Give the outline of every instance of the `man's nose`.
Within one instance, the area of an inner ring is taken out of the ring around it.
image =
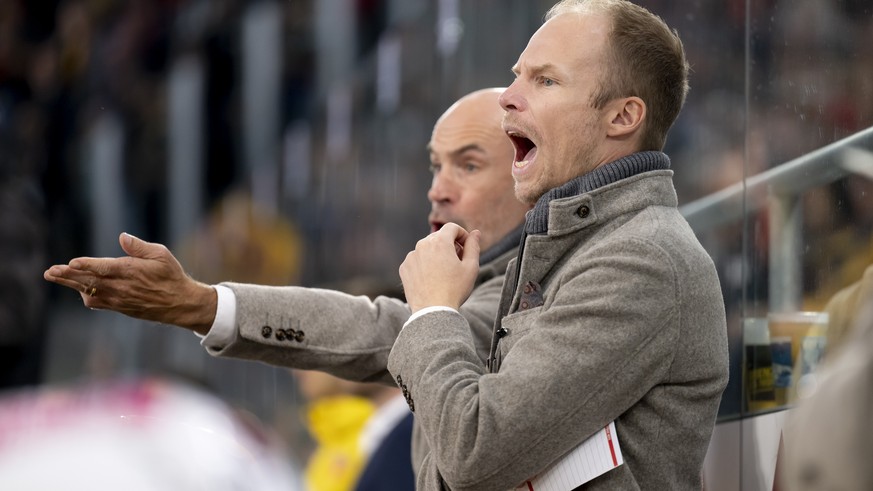
[[[456,187],[450,178],[442,172],[440,174],[434,175],[430,188],[427,194],[429,201],[433,204],[439,203],[446,204],[455,201],[457,192]]]
[[[499,102],[502,108],[507,111],[516,111],[523,110],[526,105],[519,87],[520,83],[518,78],[499,96]]]

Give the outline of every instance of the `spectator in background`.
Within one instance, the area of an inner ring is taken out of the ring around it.
[[[410,449],[412,434],[412,414],[408,409],[404,398],[396,387],[379,384],[347,381],[322,372],[309,370],[293,370],[300,392],[306,401],[304,418],[306,427],[316,443],[316,447],[308,460],[305,471],[305,483],[308,491],[394,491],[413,490],[415,485],[411,462]]]
[[[837,292],[826,305],[824,310],[828,313],[828,323],[826,353],[828,358],[835,356],[852,337],[851,331],[859,322],[859,317],[865,306],[865,302],[873,297],[873,265],[867,267],[861,279]]]
[[[304,473],[306,491],[352,491],[365,464],[367,457],[360,444],[361,435],[366,423],[375,412],[375,406],[367,396],[368,384],[346,381],[322,372],[301,370],[294,373],[299,391],[305,400],[304,415],[305,425],[316,446],[307,461]]]
[[[209,213],[204,223],[183,239],[178,246],[178,257],[191,275],[209,283],[219,282],[226,276],[240,282],[268,285],[282,285],[293,284],[299,282],[303,252],[302,239],[295,224],[280,214],[260,206],[245,190],[235,189],[225,195]]]
[[[829,336],[829,343],[839,340],[839,346],[828,346],[828,354],[817,371],[814,385],[790,412],[783,431],[784,448],[779,469],[780,488],[794,491],[831,490],[873,490],[873,468],[869,465],[873,453],[873,371],[873,268],[869,268],[860,282],[840,292],[829,304],[827,309],[833,322],[829,328],[837,328],[839,336]]]
[[[848,177],[842,182],[807,191],[803,196],[803,218],[805,247],[803,276],[805,289],[803,306],[805,310],[820,311],[848,285],[854,285],[855,290],[859,280],[873,260],[873,206],[873,177],[859,165],[852,170],[863,171]],[[839,321],[835,327],[841,332],[845,330]],[[858,163],[857,159],[847,158],[845,162]],[[837,313],[837,317],[844,317],[843,313]]]

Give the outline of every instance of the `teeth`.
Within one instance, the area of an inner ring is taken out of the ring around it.
[[[514,166],[518,168],[522,168],[526,166],[529,162],[530,161],[526,160],[524,161],[518,161],[514,162]]]

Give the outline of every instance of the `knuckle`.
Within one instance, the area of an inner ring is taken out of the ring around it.
[[[107,276],[109,272],[108,264],[104,262],[99,262],[94,265],[93,272],[96,276]]]

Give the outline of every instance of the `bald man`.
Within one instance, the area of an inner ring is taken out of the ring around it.
[[[321,370],[349,380],[393,382],[387,370],[387,359],[396,338],[411,312],[407,304],[384,296],[374,299],[321,289],[228,283],[210,286],[190,278],[165,246],[122,234],[119,242],[127,256],[118,258],[75,258],[67,265],[54,265],[44,273],[45,279],[78,291],[86,307],[115,311],[132,317],[186,328],[203,336],[201,343],[213,356],[251,359],[286,367]],[[459,310],[470,323],[476,349],[484,363],[490,348],[491,330],[497,311],[505,271],[518,246],[525,213],[531,207],[515,199],[511,168],[515,149],[501,128],[503,111],[497,100],[504,89],[483,89],[467,95],[451,106],[436,122],[428,147],[433,177],[427,196],[432,205],[428,220],[433,232],[450,222],[481,233],[480,268],[470,297]]]

